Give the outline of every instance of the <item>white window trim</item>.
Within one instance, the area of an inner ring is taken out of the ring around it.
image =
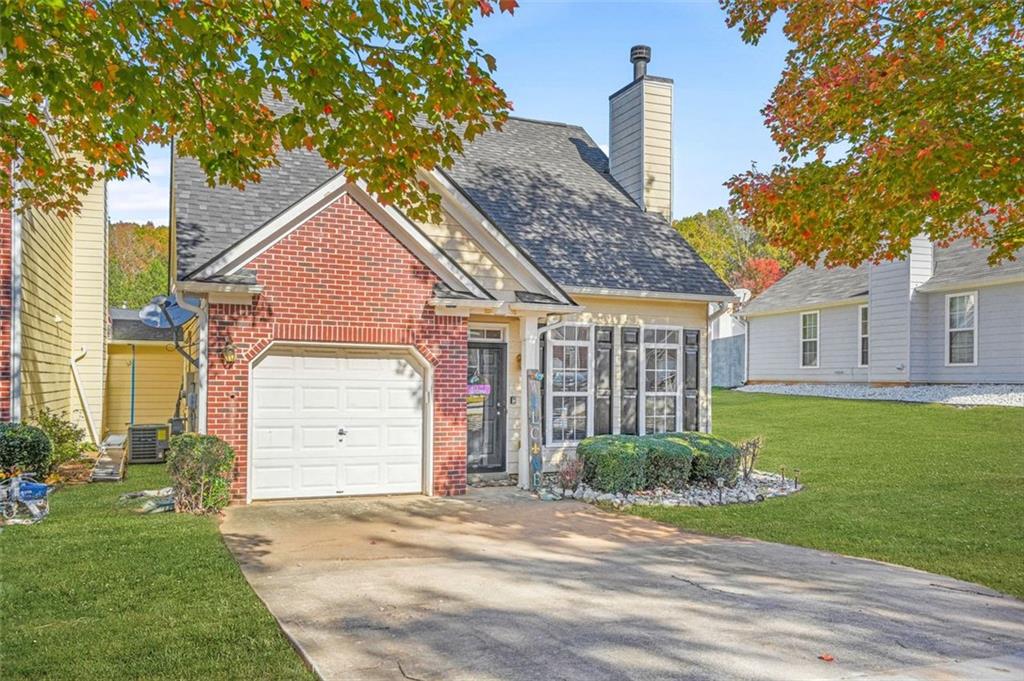
[[[979,299],[977,290],[951,293],[945,296],[943,313],[945,318],[944,365],[948,367],[970,367],[978,365],[979,308]],[[950,300],[957,297],[972,296],[974,301],[973,322],[971,328],[951,329],[950,324]],[[972,331],[973,344],[972,363],[954,363],[950,361],[950,335],[952,331],[968,331]]]
[[[818,309],[801,313],[799,317],[798,336],[798,364],[801,369],[814,369],[820,367],[821,344],[820,339],[821,323],[820,312]],[[806,366],[803,362],[803,345],[804,341],[812,341],[816,342],[815,364]],[[816,333],[814,338],[803,338],[804,321],[804,317],[814,315],[816,319],[815,329]]]
[[[869,305],[860,305],[858,308],[857,327],[858,335],[857,353],[858,367],[864,368],[869,366],[870,362],[870,331],[871,323]],[[863,362],[863,342],[867,339],[869,356],[867,363]],[[864,327],[864,313],[867,312],[867,328],[866,333]],[[820,340],[819,342],[819,355],[820,353]]]
[[[684,370],[685,356],[684,352],[685,332],[683,327],[660,325],[640,325],[640,336],[638,364],[639,377],[638,394],[638,435],[646,435],[646,352],[648,345],[645,338],[647,330],[661,330],[674,331],[678,333],[678,344],[658,343],[649,344],[652,347],[677,348],[677,359],[676,380],[677,384],[676,399],[676,431],[682,430],[684,387]],[[666,395],[668,393],[655,393],[655,396]]]
[[[502,344],[506,343],[508,333],[506,324],[492,323],[474,323],[468,324],[467,337],[469,342],[478,343],[489,343]],[[486,339],[488,338],[479,339],[469,338],[469,332],[473,330],[499,330],[501,333],[501,339]]]
[[[553,403],[554,394],[552,382],[553,372],[553,348],[556,343],[588,348],[587,366],[588,376],[588,388],[585,394],[587,402],[586,437],[593,436],[594,420],[594,325],[586,323],[566,322],[559,327],[581,327],[589,329],[588,341],[574,341],[556,340],[549,334],[545,343],[545,422],[546,446],[553,447],[576,446],[579,441],[573,440],[555,440],[553,436],[553,424],[554,420]],[[559,396],[579,396],[583,393],[560,393]]]

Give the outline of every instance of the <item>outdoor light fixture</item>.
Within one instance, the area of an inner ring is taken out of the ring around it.
[[[232,342],[228,341],[221,350],[221,357],[224,363],[229,366],[233,365],[236,360],[236,347]]]
[[[798,487],[799,485],[800,468],[794,468],[794,479],[793,477],[794,484],[794,488]]]
[[[718,496],[719,504],[721,504],[723,499],[723,493],[725,481],[725,477],[718,477],[715,479],[718,492]]]

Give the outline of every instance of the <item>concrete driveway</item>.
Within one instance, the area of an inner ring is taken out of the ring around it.
[[[323,678],[356,681],[372,679],[558,680],[691,679],[1024,679],[1024,603],[971,584],[908,569],[778,544],[694,535],[642,519],[606,513],[576,502],[543,503],[515,490],[493,487],[456,499],[405,497],[269,503],[229,509],[221,530],[250,583]]]

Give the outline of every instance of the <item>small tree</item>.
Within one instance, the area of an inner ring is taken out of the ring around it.
[[[745,480],[749,480],[751,475],[754,470],[756,463],[764,443],[764,439],[761,435],[739,443],[738,447],[740,454],[740,468],[742,476]]]
[[[731,282],[735,288],[746,288],[755,296],[767,289],[781,278],[784,274],[782,267],[777,260],[769,257],[749,258],[732,277]]]
[[[203,513],[222,509],[229,502],[229,476],[232,469],[235,454],[231,446],[216,436],[185,433],[172,438],[167,459],[168,472],[172,480],[176,512]]]

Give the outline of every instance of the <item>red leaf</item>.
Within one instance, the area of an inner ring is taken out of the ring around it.
[[[323,113],[326,115],[330,115],[333,111],[333,107],[329,104],[325,104],[323,108]]]
[[[480,12],[482,16],[488,16],[494,13],[493,7],[488,0],[478,0],[478,4]]]
[[[93,82],[91,87],[95,92],[100,93],[104,92],[105,87],[102,81],[97,80]]]
[[[936,189],[932,188],[929,194],[929,199],[934,202],[939,201],[941,197],[941,193]]]
[[[33,126],[38,126],[39,122],[38,117],[31,113],[26,114],[26,119],[29,124]]]
[[[830,663],[834,661],[834,657],[830,654],[826,653],[821,653],[817,658],[821,660]]]
[[[515,0],[499,0],[499,7],[501,12],[507,11],[510,15],[514,15],[514,10],[519,7],[519,3]]]

